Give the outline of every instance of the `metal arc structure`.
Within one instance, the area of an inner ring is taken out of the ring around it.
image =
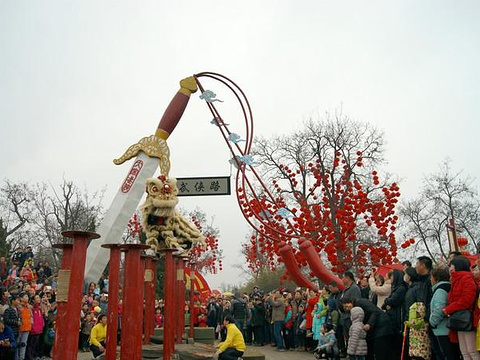
[[[230,141],[232,135],[236,135],[230,129],[214,103],[215,99],[205,100],[209,110],[213,117],[212,121],[218,128],[233,157],[232,161],[237,169],[235,179],[235,191],[239,207],[247,223],[259,234],[279,244],[279,252],[290,276],[298,285],[310,288],[317,288],[302,273],[297,262],[292,247],[294,241],[298,243],[300,252],[307,261],[313,273],[325,283],[336,282],[342,287],[342,282],[325,265],[319,255],[315,250],[311,242],[305,239],[310,237],[310,233],[303,233],[287,218],[283,218],[275,215],[275,211],[281,209],[284,205],[272,194],[251,162],[245,160],[251,160],[250,154],[253,142],[253,132],[254,126],[252,109],[244,92],[237,84],[230,79],[220,74],[211,72],[204,72],[194,75],[198,88],[202,94],[211,93],[215,97],[213,93],[205,89],[202,83],[203,79],[210,79],[220,83],[231,91],[239,103],[245,126],[245,137],[243,147],[236,141]]]

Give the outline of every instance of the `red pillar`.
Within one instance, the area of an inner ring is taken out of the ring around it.
[[[58,244],[54,244],[53,247],[58,249],[62,249],[62,260],[60,268],[62,270],[67,270],[71,268],[72,260],[73,244],[65,243],[60,243]]]
[[[141,360],[142,332],[143,310],[143,278],[141,260],[140,256],[142,251],[149,248],[149,245],[137,244],[124,244],[119,247],[125,252],[125,261],[123,291],[123,308],[122,321],[121,344],[121,360]]]
[[[186,325],[185,322],[185,316],[186,312],[185,308],[186,292],[186,285],[185,270],[188,263],[188,259],[189,259],[187,255],[182,256],[183,277],[181,285],[181,291],[180,289],[181,295],[182,313],[181,326],[183,330],[182,331],[184,334]]]
[[[86,255],[87,249],[91,239],[96,239],[101,236],[93,232],[75,231],[62,232],[62,236],[74,239],[73,244],[72,257],[75,261],[72,260],[70,274],[68,293],[68,299],[66,303],[66,313],[64,319],[57,319],[56,321],[62,321],[66,324],[59,325],[63,332],[57,331],[55,341],[59,346],[52,360],[76,359],[78,351],[78,335],[80,327],[80,314],[84,276]]]
[[[157,258],[153,256],[147,256],[145,263],[145,308],[144,331],[144,344],[150,344],[150,338],[154,333],[155,300],[156,294],[156,266]]]
[[[189,299],[190,297],[189,306],[190,315],[189,334],[189,338],[194,338],[194,316],[193,318],[194,312],[194,282],[195,275],[194,272],[195,272],[194,268],[191,264],[190,267],[190,289],[189,293],[190,293]]]
[[[66,333],[65,327],[66,323],[66,316],[67,302],[57,299],[57,306],[56,325],[55,329],[56,333]],[[72,260],[73,244],[59,243],[61,244],[54,244],[53,247],[58,249],[62,249],[62,260],[60,270],[69,270],[71,267]],[[58,359],[59,346],[61,346],[59,343],[60,336],[55,336],[53,348],[53,358]]]
[[[119,244],[103,244],[102,247],[105,248],[110,249],[109,272],[108,311],[107,334],[106,343],[106,355],[105,360],[116,360],[117,337],[118,323],[118,312],[120,276],[120,260],[121,256]]]
[[[175,333],[175,280],[176,276],[173,253],[177,249],[168,249],[164,251],[165,257],[165,267],[164,290],[165,305],[164,310],[164,331],[163,354],[163,360],[171,360],[171,355],[175,349],[174,339]]]
[[[175,344],[182,344],[182,337],[181,318],[182,314],[181,293],[180,295],[181,289],[181,277],[183,273],[183,270],[181,270],[181,262],[183,265],[183,261],[181,256],[176,255],[174,256],[175,270],[175,301],[176,305],[175,310]]]
[[[177,344],[181,344],[183,339],[182,340],[185,329],[185,293],[186,289],[185,282],[185,263],[189,258],[181,254],[181,256],[176,257],[177,273],[176,280],[176,304],[177,302],[176,312],[177,324],[176,341]]]

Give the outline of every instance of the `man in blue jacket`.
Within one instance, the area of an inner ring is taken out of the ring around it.
[[[3,321],[0,321],[0,358],[6,360],[13,360],[14,358],[15,349],[16,343],[14,334],[10,327],[6,326]]]

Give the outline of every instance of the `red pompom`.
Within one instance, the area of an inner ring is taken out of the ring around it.
[[[468,239],[464,237],[459,237],[458,239],[457,237],[457,242],[460,247],[463,247],[468,244]]]

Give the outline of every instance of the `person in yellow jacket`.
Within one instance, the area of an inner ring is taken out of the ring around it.
[[[105,343],[107,332],[107,317],[104,313],[97,318],[97,324],[93,327],[91,331],[89,345],[90,343],[90,349],[92,352],[94,357],[96,358],[105,353]]]
[[[218,345],[218,349],[213,358],[217,358],[220,360],[242,360],[241,356],[243,355],[246,349],[245,341],[241,332],[237,327],[234,320],[233,316],[229,315],[224,318],[224,325],[227,330],[226,340]]]

